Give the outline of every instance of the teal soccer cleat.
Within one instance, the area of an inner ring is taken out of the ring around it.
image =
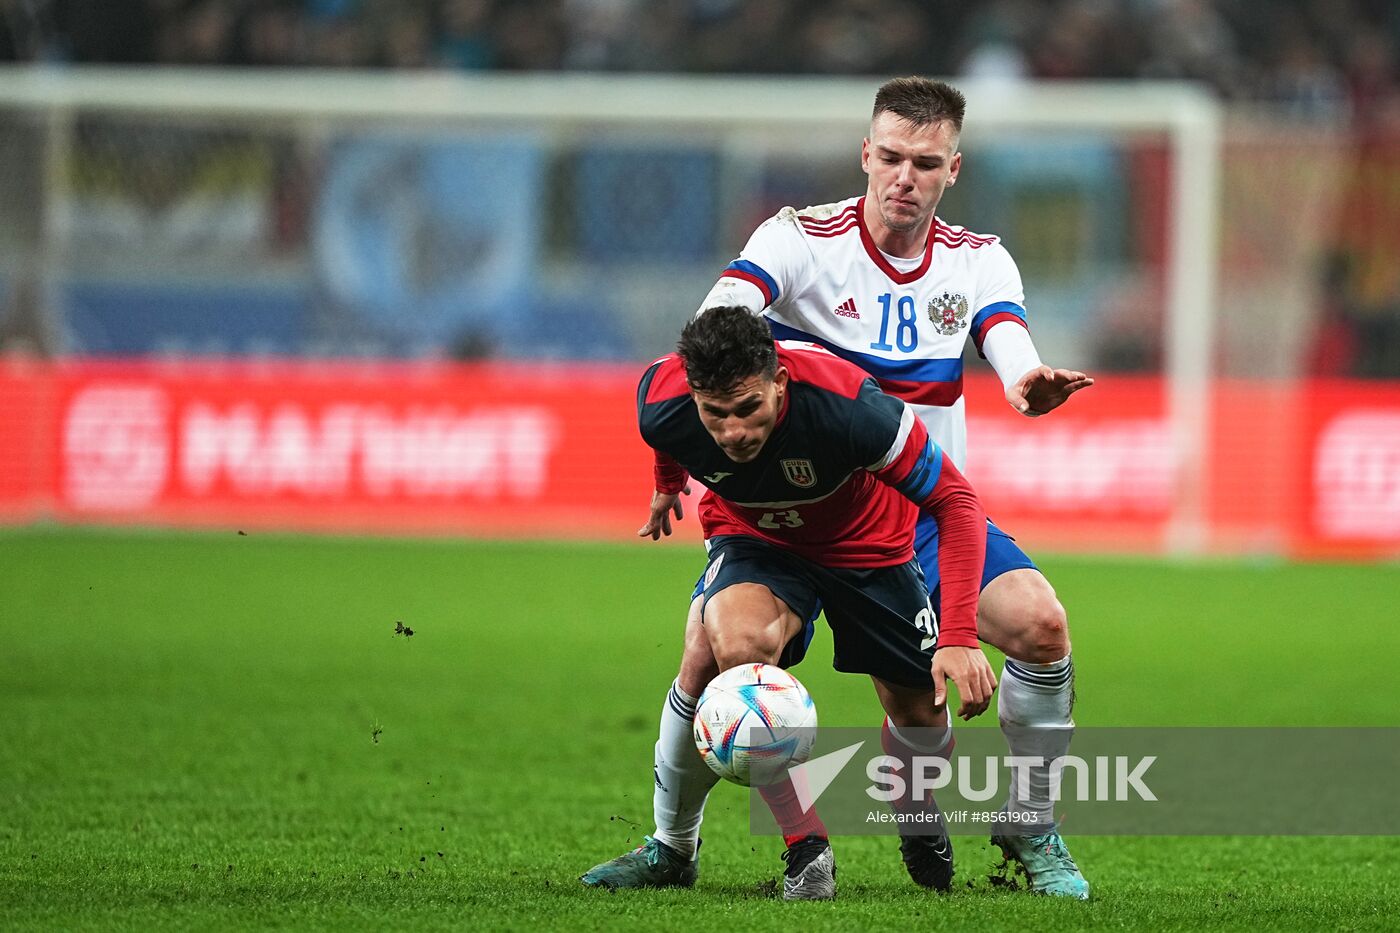
[[[1049,832],[1032,836],[992,836],[991,842],[1001,848],[1005,860],[1018,862],[1026,873],[1032,892],[1046,895],[1087,900],[1089,896],[1089,884],[1081,873],[1058,832],[1052,828]]]
[[[698,875],[698,859],[688,859],[665,844],[649,836],[644,836],[644,844],[629,852],[591,869],[579,878],[584,885],[612,890],[624,888],[642,888],[689,887],[694,884]]]

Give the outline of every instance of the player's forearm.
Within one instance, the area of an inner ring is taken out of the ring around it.
[[[705,297],[694,315],[696,316],[711,308],[725,306],[743,306],[755,314],[761,314],[767,306],[769,300],[766,292],[759,286],[747,280],[730,277],[721,277]]]
[[[659,450],[653,449],[654,457],[654,481],[656,491],[664,494],[673,495],[682,492],[689,477],[688,471],[675,460],[665,453]]]
[[[1004,386],[1007,390],[1028,372],[1043,365],[1028,330],[1021,323],[1008,320],[995,325],[987,332],[982,345],[982,351],[997,373]]]
[[[976,611],[985,556],[986,520],[980,501],[968,481],[930,438],[924,424],[905,406],[901,411],[900,426],[892,449],[871,468],[876,478],[890,485],[937,521],[939,529],[939,564],[941,593],[940,646],[957,645],[977,648]]]
[[[985,513],[972,487],[950,462],[945,459],[939,483],[922,507],[936,519],[939,531],[938,560],[940,583],[940,614],[939,647],[953,646],[978,647],[976,615],[985,560],[986,522]]]

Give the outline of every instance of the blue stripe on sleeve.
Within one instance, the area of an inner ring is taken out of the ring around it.
[[[759,279],[766,285],[771,297],[770,304],[776,302],[780,296],[780,290],[776,282],[763,268],[748,260],[736,259],[725,268],[744,272],[754,276]]]
[[[909,475],[895,487],[910,500],[922,503],[930,495],[937,484],[941,474],[943,450],[929,439]]]
[[[970,326],[970,332],[976,334],[984,321],[995,314],[1006,312],[1016,315],[1025,324],[1027,315],[1022,307],[1013,302],[1003,301],[991,304],[979,310],[974,316]]]
[[[927,359],[893,360],[849,350],[774,320],[770,317],[768,323],[776,339],[804,341],[819,344],[838,356],[860,367],[878,379],[913,382],[953,382],[961,378],[963,371],[962,359]]]

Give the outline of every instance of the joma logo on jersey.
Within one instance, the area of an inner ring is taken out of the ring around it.
[[[785,477],[792,485],[802,488],[810,488],[816,484],[816,478],[813,466],[809,459],[785,459],[780,461]]]
[[[966,322],[969,309],[968,299],[963,295],[945,292],[928,301],[927,313],[935,328],[941,335],[948,336],[956,334]]]

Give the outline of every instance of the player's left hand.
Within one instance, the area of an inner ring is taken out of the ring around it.
[[[932,671],[935,693],[935,706],[942,708],[947,702],[947,680],[951,679],[956,687],[961,701],[958,716],[967,721],[987,711],[997,685],[995,673],[981,648],[950,646],[935,650],[932,663]]]
[[[683,518],[683,505],[679,494],[654,491],[651,502],[648,520],[637,533],[638,537],[649,537],[657,541],[663,534],[669,537],[672,533],[672,513],[677,521]],[[682,490],[682,494],[689,495],[692,490],[688,484]]]
[[[1029,417],[1035,417],[1048,413],[1061,405],[1075,392],[1093,385],[1094,380],[1082,372],[1041,366],[1026,373],[1005,393],[1006,400],[1017,411]]]

